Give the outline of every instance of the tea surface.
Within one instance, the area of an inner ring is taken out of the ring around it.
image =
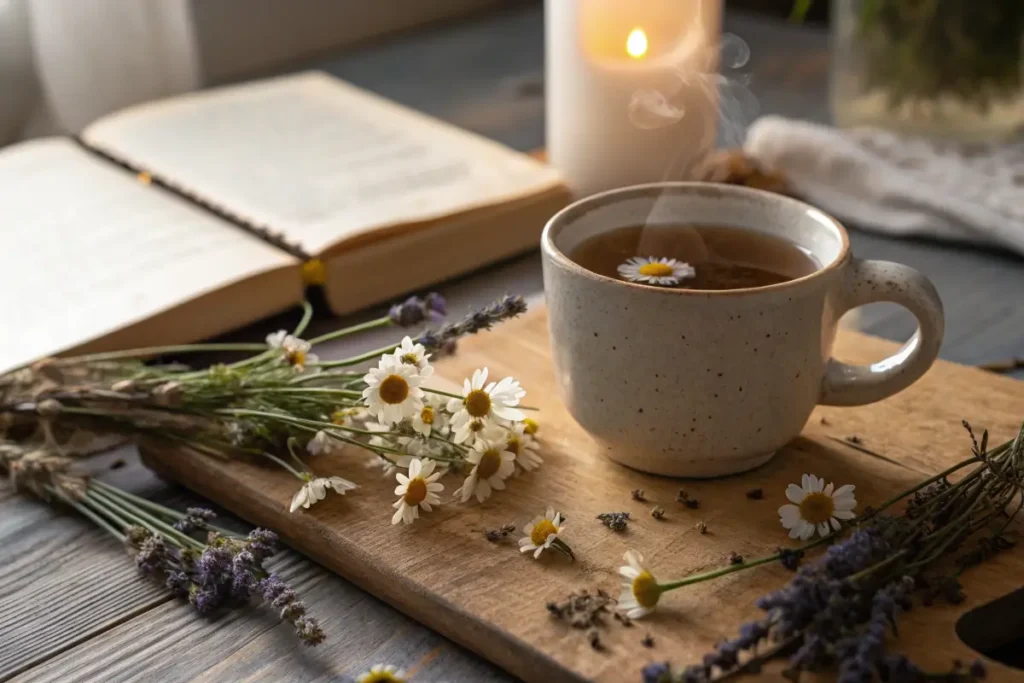
[[[808,275],[819,269],[820,265],[807,251],[789,241],[750,229],[708,225],[668,225],[638,226],[618,228],[584,240],[568,255],[574,261],[588,270],[613,278],[623,280],[634,279],[620,274],[620,267],[633,257],[671,258],[689,264],[693,269],[693,275],[681,278],[675,288],[702,290],[722,290],[761,287],[781,283]],[[656,267],[645,272],[659,271]]]

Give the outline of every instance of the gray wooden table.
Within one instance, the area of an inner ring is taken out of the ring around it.
[[[414,670],[417,683],[436,681],[481,683],[512,680],[508,675],[294,552],[283,553],[273,565],[307,600],[329,634],[328,642],[313,651],[300,648],[289,629],[267,610],[246,610],[208,621],[141,578],[122,549],[88,523],[18,496],[0,483],[0,681],[349,681],[373,663],[392,663]],[[542,146],[542,13],[537,5],[406,36],[312,64],[387,96],[523,150]],[[860,256],[902,261],[924,271],[936,284],[946,304],[948,330],[942,356],[966,364],[1024,356],[1024,309],[1017,304],[1024,289],[1024,261],[996,252],[917,241],[897,241],[853,230],[853,245]],[[826,121],[827,39],[820,31],[744,16],[728,16],[725,28],[747,40],[751,48],[752,87],[763,112]],[[537,296],[542,291],[539,258],[534,253],[441,286],[455,315],[506,292]],[[188,492],[154,478],[130,452],[103,456],[95,466],[105,479],[162,502],[180,505],[200,502]],[[909,336],[913,322],[899,310],[883,306],[866,310],[858,323],[866,331],[896,340]],[[269,331],[295,324],[296,312],[257,324],[231,337],[258,341]],[[354,344],[337,345],[325,355],[337,356],[382,345],[383,337],[370,335]],[[314,324],[318,332],[340,324],[323,318]],[[345,325],[380,313],[371,310],[342,321]],[[125,458],[127,466],[109,470],[115,458]]]

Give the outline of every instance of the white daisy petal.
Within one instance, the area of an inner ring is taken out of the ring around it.
[[[786,496],[788,500],[795,504],[799,504],[806,495],[805,489],[794,484],[787,485]]]

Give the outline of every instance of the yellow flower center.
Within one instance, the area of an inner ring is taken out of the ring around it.
[[[427,497],[427,484],[423,478],[418,477],[411,480],[407,486],[407,490],[403,497],[404,502],[411,507],[413,507],[421,503]]]
[[[302,366],[305,364],[307,356],[306,352],[301,350],[296,350],[288,352],[287,359],[290,364],[294,366]]]
[[[526,418],[523,422],[524,426],[524,433],[531,435],[536,434],[539,429],[539,426],[537,422],[530,418]]]
[[[821,524],[829,521],[835,511],[835,505],[833,499],[830,495],[823,492],[810,493],[806,495],[799,506],[801,518],[808,522],[815,524]]]
[[[405,679],[398,678],[393,674],[389,672],[374,672],[369,674],[367,677],[359,679],[362,683],[405,683]]]
[[[517,458],[522,454],[523,446],[522,440],[514,434],[509,436],[507,443],[507,450],[513,453]]]
[[[639,605],[646,608],[651,608],[655,607],[659,600],[661,591],[655,578],[650,572],[644,570],[632,581],[632,592]]]
[[[465,398],[464,403],[468,413],[475,418],[480,418],[485,417],[489,414],[491,407],[491,400],[488,393],[480,389],[472,390]]]
[[[349,409],[341,409],[334,411],[331,415],[331,422],[340,426],[345,424],[350,416],[355,412]]]
[[[639,272],[641,275],[659,277],[669,276],[673,274],[673,270],[670,265],[663,263],[647,263],[639,267]]]
[[[484,451],[477,466],[477,471],[479,478],[487,479],[494,475],[500,467],[501,463],[500,451],[496,449],[489,449]]]
[[[426,424],[431,425],[434,423],[435,417],[434,408],[430,406],[424,406],[421,411],[420,416],[421,421]]]
[[[530,534],[530,541],[536,546],[540,546],[544,544],[549,535],[556,534],[558,530],[553,521],[545,518],[543,519],[534,526]]]
[[[470,423],[469,427],[470,431],[474,432],[478,432],[484,430],[484,423],[479,420],[475,420]]]
[[[379,393],[381,398],[385,403],[392,404],[400,404],[409,396],[409,386],[406,380],[400,375],[392,374],[385,378],[379,385]]]
[[[401,362],[405,364],[414,365],[418,365],[419,359],[416,354],[412,353],[407,353],[401,357]]]

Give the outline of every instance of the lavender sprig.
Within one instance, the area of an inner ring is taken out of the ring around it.
[[[839,683],[867,683],[879,679],[887,683],[912,683],[940,680],[950,683],[966,683],[984,678],[984,668],[979,662],[966,669],[957,664],[947,674],[924,673],[905,658],[886,653],[887,632],[897,637],[898,614],[911,608],[911,596],[915,591],[928,590],[924,603],[940,595],[952,601],[963,600],[957,574],[1013,545],[1002,535],[1024,505],[1024,425],[1016,439],[987,452],[987,434],[979,442],[972,437],[972,457],[900,495],[857,520],[853,534],[831,546],[819,561],[799,567],[793,579],[783,588],[758,600],[757,605],[767,616],[741,626],[738,638],[722,642],[700,662],[675,673],[667,663],[653,662],[641,672],[643,683],[705,683],[740,672],[755,672],[765,660],[789,652],[787,676],[796,681],[802,671],[836,670]],[[739,570],[777,559],[794,569],[809,545],[795,551],[786,551],[742,565]],[[730,573],[725,569],[658,586],[663,592]],[[903,515],[882,515],[878,513],[903,499],[908,503]],[[949,474],[973,463],[978,467],[954,483],[947,480]],[[975,534],[983,535],[972,550],[956,553]]]
[[[447,311],[446,301],[443,296],[436,292],[432,292],[423,297],[411,296],[403,302],[392,305],[387,316],[393,324],[402,327],[410,327],[418,324],[427,319],[436,320],[443,318]]]
[[[458,321],[446,324],[436,330],[427,330],[416,338],[415,342],[421,344],[429,351],[435,351],[440,350],[464,336],[491,329],[494,325],[522,314],[528,309],[524,298],[520,296],[507,295],[501,299],[477,311],[471,313]]]

